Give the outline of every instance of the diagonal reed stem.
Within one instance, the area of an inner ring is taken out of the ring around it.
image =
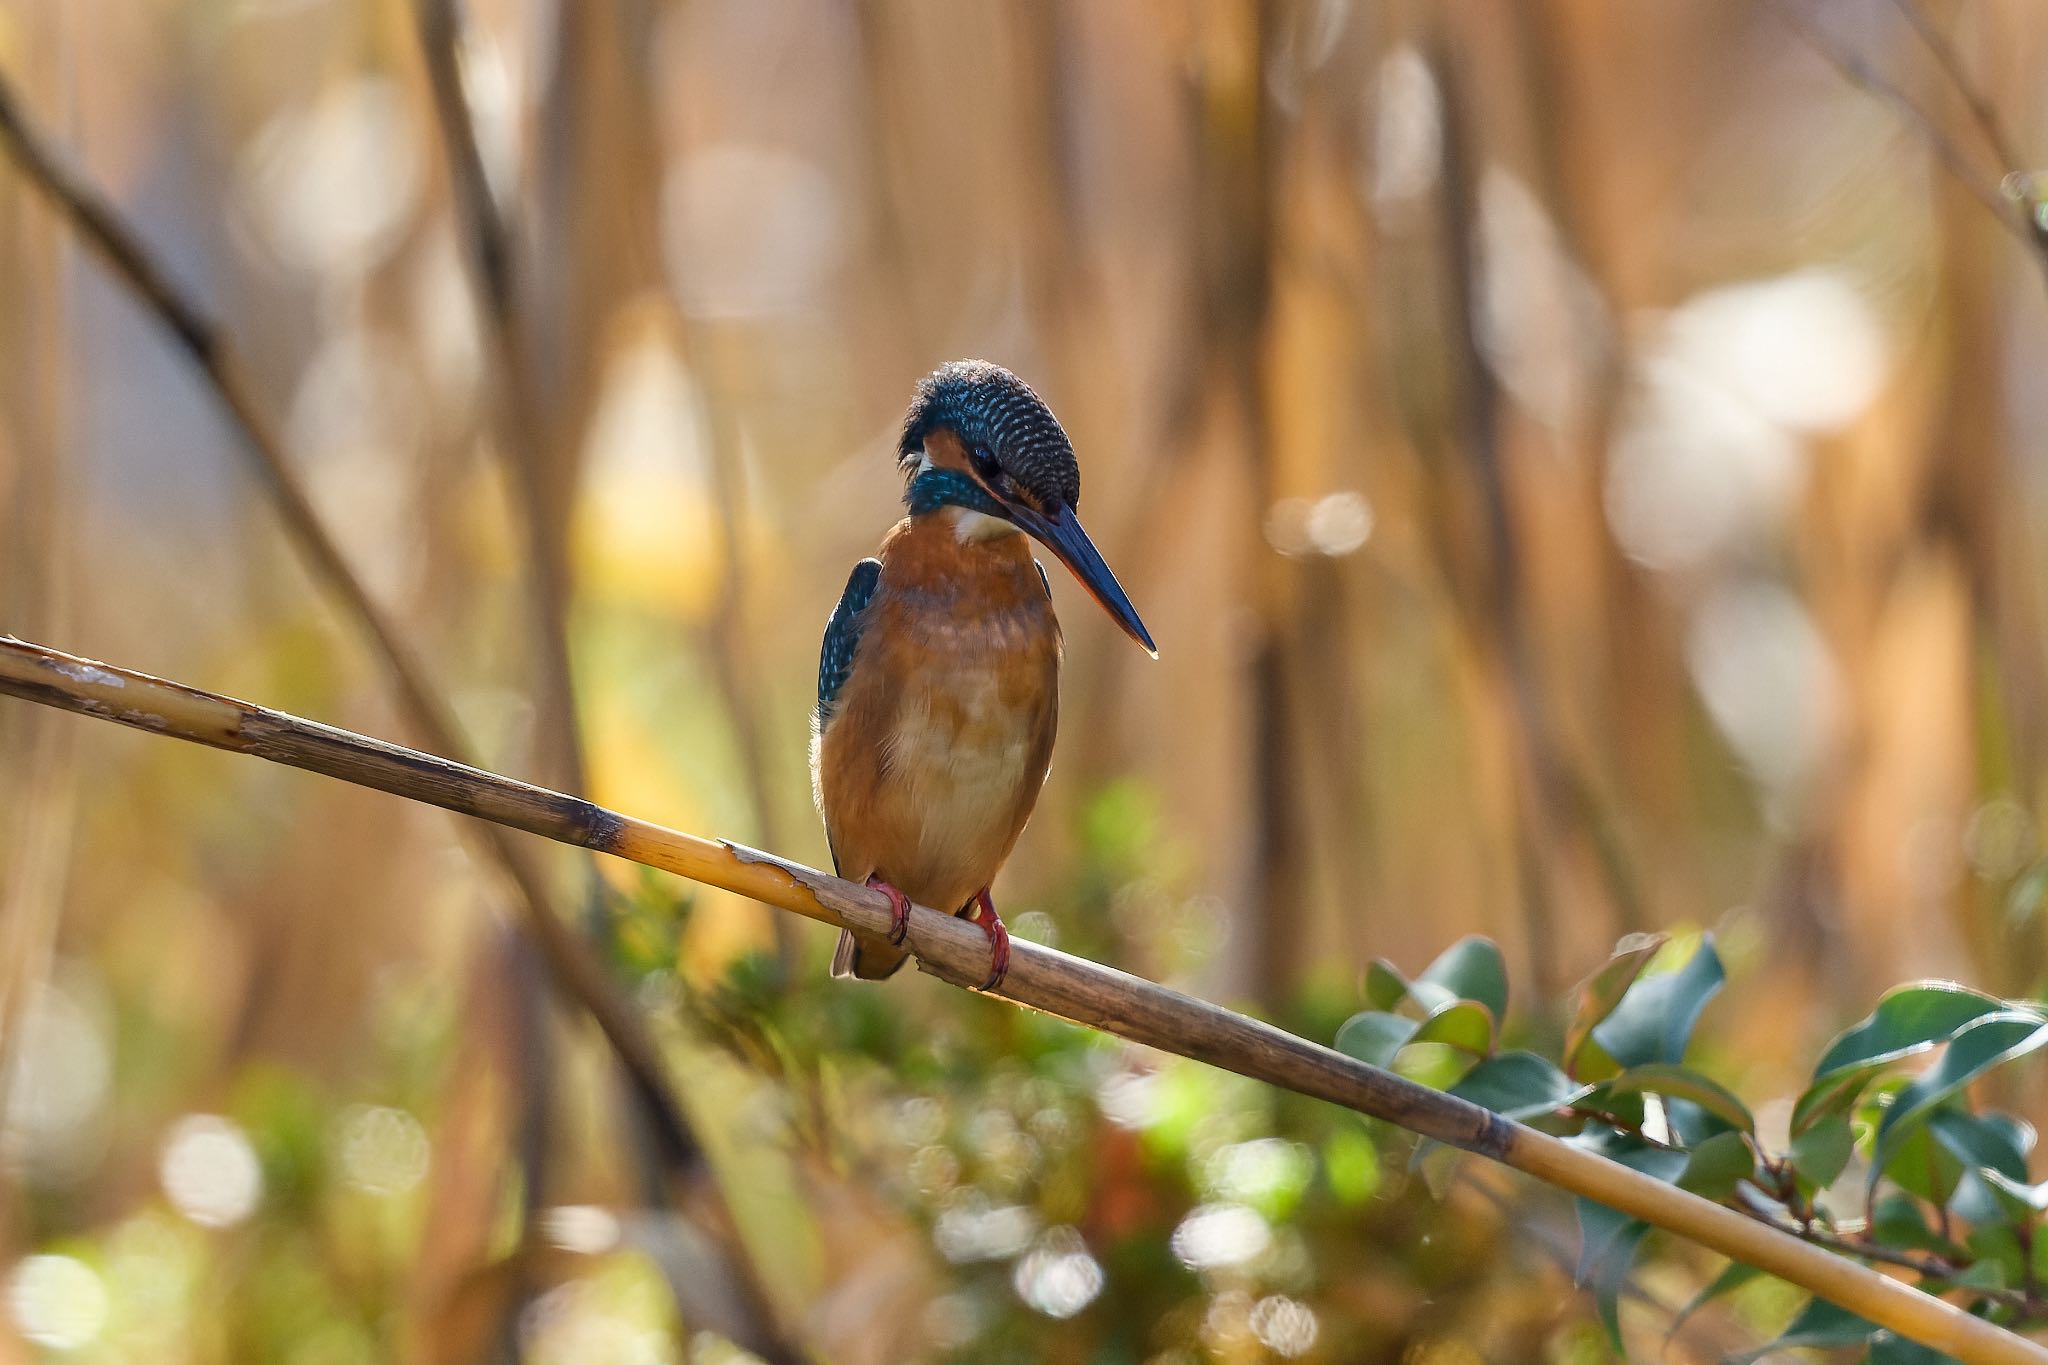
[[[1016,941],[1009,972],[997,994],[1011,1002],[1383,1119],[1410,1131],[1494,1160],[1778,1276],[1902,1335],[1972,1365],[2048,1365],[2048,1350],[1938,1299],[1780,1230],[1582,1149],[1266,1024],[1141,978],[1025,941]],[[281,763],[667,871],[830,924],[879,935],[889,928],[890,908],[883,894],[762,852],[669,829],[574,797],[298,717],[0,635],[0,694]],[[978,927],[918,906],[911,914],[908,942],[922,971],[969,989],[987,975],[987,944]]]

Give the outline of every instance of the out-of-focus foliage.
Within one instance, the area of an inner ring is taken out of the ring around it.
[[[478,0],[462,8],[462,89],[513,245],[510,338],[480,303],[411,2],[393,0],[0,0],[0,70],[220,322],[311,498],[493,766],[682,827],[825,862],[804,768],[818,635],[848,570],[899,513],[893,430],[916,379],[941,359],[983,354],[1029,377],[1076,438],[1089,525],[1162,646],[1155,665],[1056,577],[1068,648],[1060,746],[1041,808],[996,893],[1016,931],[1239,1005],[1543,1121],[1683,1138],[1685,1179],[1951,1259],[1974,1298],[2032,1294],[2039,1067],[1983,1068],[2031,1041],[2047,927],[2048,673],[2041,587],[2048,316],[2039,260],[1972,195],[2048,149],[2048,13],[2022,0],[1463,0],[1459,2]],[[715,1227],[659,1183],[608,1058],[507,927],[504,886],[451,819],[302,775],[7,704],[0,730],[0,1361],[724,1361],[731,1350],[675,1306]],[[829,935],[735,900],[549,850],[552,885],[652,1023],[783,1327],[823,1360],[1595,1362],[1615,1355],[1704,1363],[1793,1332],[1855,1339],[1781,1286],[1595,1216],[1590,1259],[1567,1202],[1348,1116],[921,982],[828,984]],[[206,391],[8,166],[0,166],[0,628],[381,735],[410,736],[363,639],[312,585]],[[546,570],[566,586],[573,707],[547,683]]]

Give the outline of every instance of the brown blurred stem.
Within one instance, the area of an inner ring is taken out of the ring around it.
[[[12,432],[0,434],[0,609],[29,628],[55,630],[71,619],[69,599],[76,501],[62,453],[68,445],[75,392],[69,367],[71,334],[67,306],[71,254],[59,229],[15,213],[10,195],[0,220],[0,258],[22,261],[34,282],[16,295],[0,339]],[[0,858],[0,1079],[9,1075],[24,1032],[18,1025],[51,971],[71,858],[79,782],[73,736],[24,716],[19,726],[0,725],[0,770],[19,774],[18,799],[6,813],[7,856]],[[70,83],[69,23],[53,11],[40,22],[43,51],[56,59],[46,83],[62,88]]]
[[[430,747],[453,756],[469,752],[456,720],[393,622],[352,572],[287,461],[282,442],[258,408],[226,338],[201,306],[174,283],[116,209],[28,117],[11,82],[0,78],[0,143],[26,177],[147,311],[163,323],[199,370],[243,439],[238,442],[314,577],[368,637],[408,721]],[[554,909],[539,863],[500,826],[485,824],[478,833],[515,888],[525,924],[540,948],[555,988],[593,1018],[655,1120],[678,1196],[732,1247],[739,1245],[729,1212],[669,1081],[657,1047],[641,1020],[621,998],[608,974]],[[780,1360],[801,1358],[776,1335],[764,1293],[749,1281],[751,1302],[739,1306],[734,1338]],[[744,1274],[753,1268],[737,1257]]]
[[[580,791],[588,786],[567,633],[569,593],[565,523],[552,498],[546,467],[547,426],[537,401],[520,286],[517,243],[489,183],[460,69],[461,19],[454,0],[419,0],[416,11],[420,42],[449,169],[459,229],[486,324],[497,404],[497,442],[519,494],[529,562],[533,642],[539,679],[538,711],[543,720],[540,770]]]
[[[661,279],[664,268],[671,272],[670,288],[659,291],[682,362],[696,380],[695,414],[708,463],[707,482],[719,522],[719,592],[709,618],[694,632],[728,717],[738,758],[737,771],[758,838],[772,844],[780,842],[781,806],[770,775],[775,772],[762,719],[760,670],[748,644],[749,565],[746,548],[749,521],[741,431],[721,379],[715,336],[707,335],[681,304],[673,272],[682,261],[656,247],[642,273],[649,279]],[[666,164],[660,133],[663,68],[655,45],[629,37],[620,44],[631,115],[619,119],[623,164],[632,168],[608,187],[623,199],[622,214],[633,223],[660,223],[653,204]],[[564,0],[557,12],[558,69],[576,44],[591,42],[586,30],[594,12]],[[798,965],[798,940],[785,916],[768,916],[784,980],[792,979]],[[661,235],[657,228],[628,234],[629,245],[655,246]],[[577,192],[560,175],[552,197],[560,199]]]
[[[1218,9],[1203,30],[1204,59],[1196,89],[1204,199],[1204,321],[1241,435],[1249,480],[1261,513],[1278,499],[1282,487],[1267,339],[1274,283],[1276,136],[1263,80],[1279,17],[1270,7]],[[1301,673],[1292,666],[1300,616],[1295,567],[1263,545],[1255,529],[1249,548],[1257,624],[1248,659],[1254,776],[1248,787],[1254,904],[1233,925],[1243,935],[1252,991],[1267,1008],[1281,1007],[1313,961],[1311,848],[1297,737],[1304,711]]]
[[[1972,1365],[2048,1365],[2048,1349],[1786,1232],[1469,1103],[1215,1005],[1102,965],[1019,939],[998,998],[1388,1121],[1409,1131],[1493,1160],[1762,1269],[1907,1337]],[[763,852],[662,827],[575,797],[262,707],[0,635],[0,694],[318,773],[690,878],[832,925],[874,935],[887,934],[892,912],[883,894]],[[924,972],[970,990],[987,974],[988,941],[974,925],[921,906],[910,915],[908,943]]]
[[[1615,927],[1626,930],[1644,922],[1642,889],[1588,767],[1561,735],[1530,635],[1531,599],[1507,449],[1505,399],[1477,332],[1481,301],[1479,173],[1486,151],[1480,134],[1474,91],[1457,48],[1441,35],[1433,43],[1430,64],[1441,93],[1442,161],[1430,248],[1442,290],[1436,298],[1438,335],[1423,344],[1443,348],[1443,401],[1407,407],[1405,417],[1418,450],[1429,454],[1432,546],[1501,716],[1515,774],[1512,838],[1524,947],[1540,996],[1554,987],[1560,903],[1570,892],[1568,855],[1580,850],[1599,874]]]

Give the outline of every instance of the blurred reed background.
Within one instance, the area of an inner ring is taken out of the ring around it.
[[[1096,3],[426,2],[391,0],[0,0],[0,69],[220,324],[317,509],[493,766],[668,823],[825,863],[804,762],[819,633],[848,570],[899,513],[891,444],[914,381],[943,358],[994,358],[1041,389],[1080,449],[1087,520],[1162,645],[1154,665],[1058,580],[1070,651],[1062,741],[1046,797],[999,891],[1017,930],[1329,1036],[1375,955],[1416,968],[1464,932],[1498,937],[1514,970],[1521,1030],[1554,1034],[1567,987],[1630,930],[1717,931],[1734,982],[1708,1023],[1717,1062],[1757,1104],[1793,1092],[1820,1042],[1899,978],[1948,974],[2008,994],[2039,989],[2048,676],[2040,582],[2048,423],[2043,258],[1980,200],[2048,139],[2048,13],[2021,0]],[[1598,1361],[1609,1352],[1572,1282],[1564,1205],[1475,1169],[1439,1204],[1372,1125],[907,979],[875,990],[825,982],[830,935],[743,903],[549,853],[555,886],[652,1020],[739,1231],[661,1194],[593,1030],[546,995],[494,870],[447,817],[300,774],[0,705],[0,1361],[716,1361],[737,1357],[663,1278],[718,1241],[765,1284],[778,1333],[817,1360]],[[318,588],[189,363],[9,168],[0,171],[0,629],[362,730],[418,742],[359,627]],[[1711,1264],[1668,1246],[1643,1271],[1630,1321],[1648,1359]],[[1788,1304],[1763,1284],[1672,1337],[1670,1359],[1719,1360]],[[446,38],[507,254],[495,271],[434,70]]]

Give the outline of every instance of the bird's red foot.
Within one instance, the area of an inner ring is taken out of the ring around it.
[[[882,891],[889,900],[892,913],[888,941],[893,946],[902,946],[907,935],[911,902],[906,893],[878,876],[870,875],[865,882],[866,887]]]
[[[989,941],[991,954],[991,970],[989,976],[979,989],[984,992],[993,991],[1001,984],[1008,971],[1011,952],[1010,937],[993,904],[988,889],[984,887],[976,896],[974,901],[975,911],[968,918],[982,929]]]

